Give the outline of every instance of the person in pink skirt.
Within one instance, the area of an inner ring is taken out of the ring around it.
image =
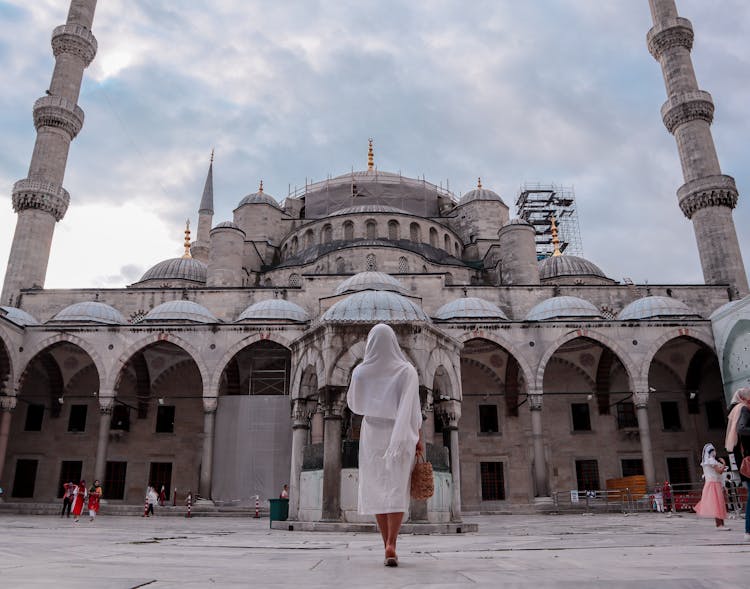
[[[700,516],[714,518],[717,531],[726,531],[730,529],[723,524],[727,514],[722,477],[727,468],[723,460],[716,458],[715,447],[709,443],[703,447],[701,466],[703,467],[705,482],[702,492],[701,499],[694,507],[695,512]]]

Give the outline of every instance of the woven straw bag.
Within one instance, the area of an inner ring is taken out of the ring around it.
[[[411,476],[410,494],[413,499],[420,500],[425,500],[430,498],[434,493],[434,485],[432,464],[425,459],[423,454],[418,454]]]

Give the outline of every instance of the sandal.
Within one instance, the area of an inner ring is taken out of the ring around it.
[[[389,567],[397,567],[398,565],[398,558],[394,556],[395,557],[386,557],[384,562],[384,566]]]

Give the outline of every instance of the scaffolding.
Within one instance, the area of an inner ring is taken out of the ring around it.
[[[552,236],[551,218],[554,216],[558,231],[560,253],[579,256],[583,255],[580,231],[573,188],[555,185],[525,184],[520,189],[516,204],[518,216],[529,222],[534,227],[536,234],[536,246],[537,258],[541,260],[552,255],[554,251]]]

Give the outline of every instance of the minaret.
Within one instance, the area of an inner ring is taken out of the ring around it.
[[[70,144],[84,125],[84,113],[77,104],[84,69],[90,64],[96,53],[98,42],[90,31],[97,0],[71,0],[66,24],[54,28],[51,43],[56,62],[51,82],[46,94],[34,103],[33,114],[37,135],[27,178],[17,181],[12,190],[13,207],[18,216],[0,301],[4,304],[17,305],[19,290],[25,288],[43,288],[55,224],[63,218],[69,203],[69,194],[62,186]]]
[[[677,191],[680,208],[687,218],[693,221],[705,282],[709,284],[728,284],[743,296],[748,293],[748,284],[731,210],[737,205],[738,193],[734,179],[721,171],[710,128],[714,112],[714,105],[710,94],[699,89],[690,55],[694,37],[691,22],[678,16],[675,0],[649,0],[654,26],[647,35],[649,51],[661,65],[668,97],[661,110],[663,120],[667,130],[675,136],[685,182]]]
[[[192,257],[207,264],[209,259],[210,233],[212,225],[212,220],[214,212],[213,207],[213,168],[214,152],[212,148],[209,167],[199,208],[199,216],[196,240],[192,245],[191,249]]]

